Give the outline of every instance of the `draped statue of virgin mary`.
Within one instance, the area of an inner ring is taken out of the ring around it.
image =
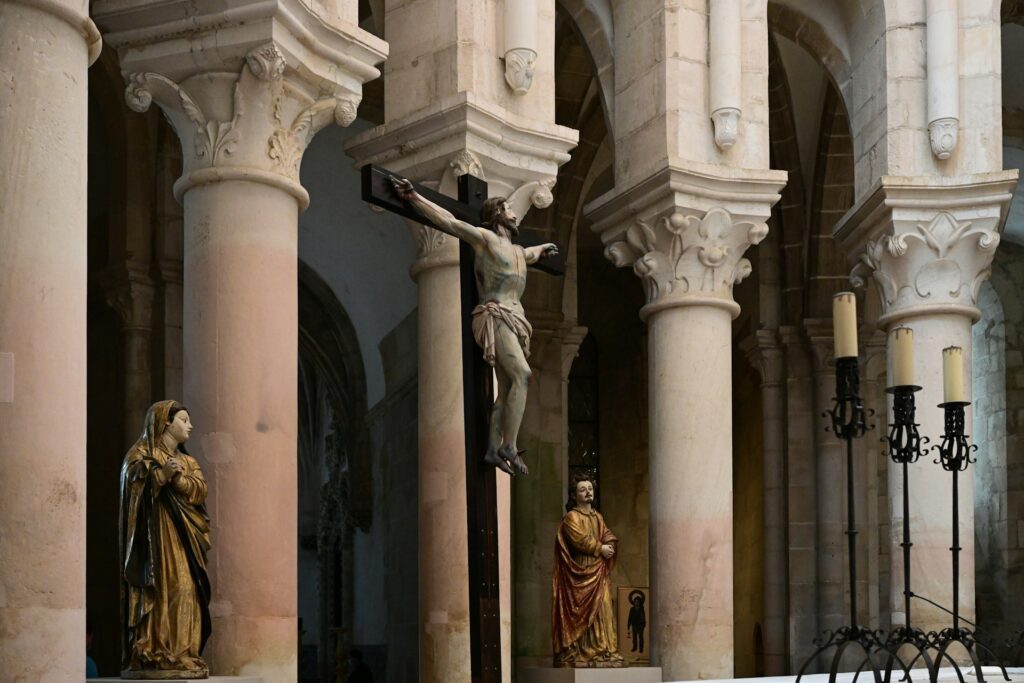
[[[187,453],[184,445],[192,429],[189,414],[182,404],[170,400],[156,403],[148,410],[143,433],[124,458],[120,481],[120,539],[123,679],[207,678],[209,673],[201,654],[211,630],[209,607],[211,590],[205,561],[210,544],[209,520],[205,508],[207,486],[197,461]]]

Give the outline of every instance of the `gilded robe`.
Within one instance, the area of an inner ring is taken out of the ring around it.
[[[617,653],[616,621],[613,607],[610,575],[615,563],[615,555],[606,561],[600,554],[601,545],[611,545],[617,549],[617,539],[607,527],[601,515],[597,511],[585,512],[575,508],[567,513],[561,522],[556,539],[554,556],[552,622],[553,649],[555,666],[588,666],[621,663],[623,658]]]
[[[173,401],[154,404],[147,417],[144,433],[126,456],[121,471],[121,518],[120,531],[123,670],[134,672],[151,670],[205,673],[208,668],[200,656],[211,631],[209,607],[211,591],[206,565],[207,552],[210,546],[209,520],[205,508],[207,486],[197,462],[181,448],[170,454],[160,440]],[[172,457],[182,464],[181,474],[170,479],[164,477],[161,468]]]

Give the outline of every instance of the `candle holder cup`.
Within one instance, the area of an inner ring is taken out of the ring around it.
[[[959,495],[958,478],[960,473],[966,471],[969,465],[977,461],[971,455],[978,450],[978,445],[970,443],[965,432],[965,408],[971,403],[966,401],[950,401],[939,405],[944,411],[944,432],[940,443],[931,447],[939,455],[933,462],[952,474],[952,545],[950,549],[952,556],[952,624],[950,628],[929,632],[927,636],[930,645],[937,653],[931,665],[931,681],[937,680],[939,667],[943,659],[953,666],[961,683],[965,681],[959,666],[949,653],[949,647],[958,642],[970,657],[978,683],[985,683],[980,654],[996,662],[1006,682],[1011,680],[1006,670],[990,647],[980,642],[972,630],[962,627],[959,611],[959,555],[962,549],[959,544]]]

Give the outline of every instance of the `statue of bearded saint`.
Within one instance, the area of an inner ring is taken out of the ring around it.
[[[120,547],[123,679],[187,679],[208,678],[209,672],[201,654],[212,629],[209,608],[211,589],[205,562],[210,543],[209,519],[205,507],[207,486],[197,461],[184,448],[192,428],[187,408],[174,401],[163,401],[150,406],[142,435],[124,458],[120,481]]]
[[[613,607],[610,575],[614,567],[618,541],[606,525],[601,514],[593,508],[594,482],[586,476],[576,476],[570,481],[567,511],[559,527],[554,550],[552,617],[552,631],[554,667],[620,667],[625,665],[623,658],[618,654],[615,616]]]

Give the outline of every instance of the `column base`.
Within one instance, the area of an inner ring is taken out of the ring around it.
[[[247,676],[211,676],[202,680],[212,683],[264,683],[263,677]],[[124,679],[117,677],[107,677],[109,678],[88,679],[96,683],[122,683]],[[160,680],[173,681],[193,680],[195,679],[174,678],[160,679]]]
[[[662,683],[662,671],[660,667],[583,668],[532,667],[523,669],[517,677],[518,683]]]

